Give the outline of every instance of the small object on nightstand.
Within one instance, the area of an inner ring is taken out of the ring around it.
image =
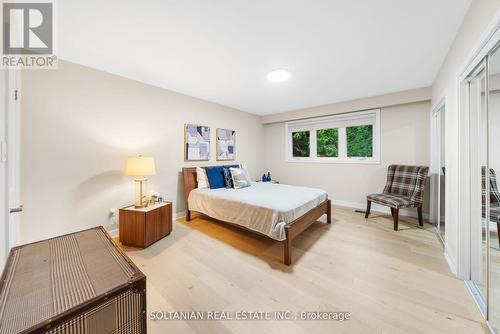
[[[272,180],[270,172],[267,173],[266,182],[271,182]]]
[[[119,210],[119,238],[121,243],[126,246],[145,248],[171,233],[172,229],[172,202],[164,202],[150,205],[144,208],[136,208],[132,205]]]

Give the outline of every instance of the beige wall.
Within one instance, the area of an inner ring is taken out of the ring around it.
[[[244,112],[144,84],[61,60],[57,70],[43,70],[23,71],[22,78],[22,202],[24,206],[20,235],[22,243],[97,225],[110,224],[109,211],[134,202],[133,180],[123,175],[125,159],[129,156],[140,154],[154,156],[157,164],[157,175],[150,177],[150,189],[174,201],[174,212],[184,211],[182,185],[180,171],[183,166],[196,165],[183,162],[183,123],[191,122],[212,126],[212,161],[204,164],[215,164],[215,127],[234,129],[237,134],[237,161],[248,165],[250,171],[255,177],[263,172],[263,127],[258,117]]]
[[[265,161],[266,170],[271,171],[273,177],[283,183],[317,187],[326,190],[335,203],[352,205],[364,207],[366,202],[366,195],[372,193],[379,192],[383,189],[386,179],[386,171],[389,164],[406,164],[429,165],[429,146],[430,106],[428,101],[381,108],[381,164],[342,164],[285,162],[285,122],[265,125],[266,148]],[[327,112],[329,106],[321,106],[322,111]],[[369,108],[376,108],[374,104]],[[306,111],[303,115],[310,113]]]
[[[329,115],[352,112],[377,108],[388,107],[396,105],[411,103],[430,100],[432,91],[431,87],[424,87],[410,90],[396,92],[388,94],[381,95],[346,101],[304,109],[296,110],[275,114],[263,116],[262,120],[264,124],[279,122]]]
[[[457,103],[457,88],[458,80],[457,75],[477,44],[488,25],[500,8],[500,0],[481,0],[472,2],[459,30],[432,87],[432,105],[437,104],[442,96],[446,95],[446,164],[447,171],[446,190],[446,251],[453,267],[456,267],[456,263],[458,251],[458,210],[457,212],[459,178],[458,173],[458,155],[460,148],[458,144],[459,140],[458,136],[459,122]]]

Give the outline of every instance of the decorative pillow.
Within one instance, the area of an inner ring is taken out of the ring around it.
[[[197,188],[209,188],[209,184],[207,176],[206,171],[205,169],[200,167],[196,167],[197,179]]]
[[[224,188],[225,186],[223,170],[223,166],[218,166],[216,167],[209,167],[205,168],[207,175],[210,189]]]
[[[235,164],[233,165],[225,165],[222,167],[227,168],[239,168],[242,166],[239,164]]]
[[[251,178],[247,168],[246,165],[241,165],[241,167],[243,171],[244,172],[247,179],[250,180],[251,180]]]
[[[247,177],[246,174],[242,168],[230,168],[233,184],[235,189],[238,189],[250,186],[250,181]]]
[[[227,188],[234,188],[233,181],[232,183],[232,178],[230,170],[230,168],[238,168],[241,166],[238,164],[234,164],[236,165],[225,165],[223,166],[223,170],[225,186]]]
[[[233,187],[232,177],[231,173],[230,168],[223,167],[224,181],[226,189],[227,188],[233,188],[234,186]]]

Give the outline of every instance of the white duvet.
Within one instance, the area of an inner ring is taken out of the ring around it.
[[[191,191],[188,200],[189,210],[197,211],[219,220],[234,223],[264,234],[276,240],[282,241],[286,239],[284,226],[291,222],[328,199],[326,192],[320,189],[261,182],[252,182],[250,187],[238,189],[228,189],[224,188],[216,189],[199,188]]]

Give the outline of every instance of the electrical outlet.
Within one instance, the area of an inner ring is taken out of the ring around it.
[[[110,208],[109,215],[111,217],[116,217],[118,214],[118,209],[116,208]]]
[[[118,222],[118,209],[116,208],[110,208],[109,213],[109,225],[117,224]]]

